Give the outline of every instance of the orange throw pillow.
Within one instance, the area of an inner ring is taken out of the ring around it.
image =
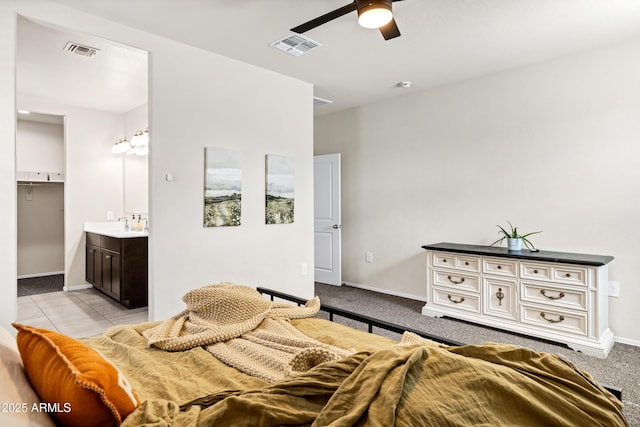
[[[49,330],[13,323],[18,332],[16,339],[23,363],[25,372],[32,386],[44,404],[43,409],[53,417],[58,424],[66,426],[110,426],[119,425],[139,404],[139,400],[126,379],[118,369],[97,351],[70,337]]]

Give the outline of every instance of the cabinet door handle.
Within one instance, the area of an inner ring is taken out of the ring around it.
[[[465,281],[464,277],[461,277],[459,281],[453,280],[451,275],[449,275],[448,278],[449,281],[454,284],[460,284],[464,282]]]
[[[501,264],[500,266],[499,264],[497,267],[498,270],[501,270],[502,268]]]
[[[546,295],[546,291],[543,289],[539,291],[543,296],[551,300],[557,300],[562,298],[566,295],[562,292],[561,292],[556,296],[552,296]]]
[[[113,257],[110,255],[106,255],[105,257],[106,259],[110,259]]]
[[[557,323],[561,322],[565,320],[564,316],[560,315],[557,319],[551,319],[546,317],[546,313],[542,312],[541,311],[540,315],[543,319],[551,323]]]
[[[566,273],[565,276],[566,277],[568,278],[572,276],[571,275],[570,273]]]
[[[496,293],[496,297],[499,301],[499,306],[501,306],[502,299],[506,296],[505,295],[502,291],[502,288],[498,288],[498,292]]]
[[[534,269],[533,272],[534,274],[538,274],[538,270],[536,269]]]
[[[459,300],[454,300],[451,295],[448,295],[448,299],[452,302],[456,304],[457,304],[461,303],[465,301],[465,298],[461,296]]]

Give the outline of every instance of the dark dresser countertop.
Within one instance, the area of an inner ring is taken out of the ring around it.
[[[587,254],[570,253],[550,251],[532,251],[528,249],[523,249],[519,251],[511,251],[503,247],[496,247],[451,243],[444,242],[433,244],[421,246],[424,249],[443,251],[458,253],[519,259],[576,264],[580,265],[597,266],[603,266],[614,260],[613,256]]]

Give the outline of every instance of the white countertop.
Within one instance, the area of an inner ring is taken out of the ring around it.
[[[90,222],[84,223],[84,231],[117,238],[125,238],[144,237],[148,236],[148,231],[125,231],[125,222],[120,222],[113,221],[109,222]]]

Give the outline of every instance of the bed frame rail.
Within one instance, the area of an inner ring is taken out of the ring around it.
[[[366,324],[368,327],[368,332],[372,334],[374,327],[400,334],[406,331],[414,333],[420,336],[446,345],[457,346],[465,345],[464,343],[440,337],[417,330],[356,313],[331,306],[322,304],[320,310],[329,314],[329,320],[333,321],[335,315]],[[301,306],[305,304],[307,300],[284,293],[261,287],[257,287],[257,290],[260,294],[269,296],[271,301],[277,298],[292,302]],[[622,391],[620,388],[609,386],[603,384],[603,387],[613,394],[617,399],[622,400]]]
[[[400,334],[406,331],[414,333],[422,337],[447,345],[457,346],[464,345],[463,343],[430,334],[417,330],[356,313],[328,305],[322,304],[320,310],[329,314],[329,320],[333,321],[335,315],[366,324],[368,327],[368,332],[372,334],[374,327]],[[269,296],[271,301],[277,298],[296,303],[300,306],[305,304],[308,300],[280,292],[260,287],[256,288],[260,294]]]

